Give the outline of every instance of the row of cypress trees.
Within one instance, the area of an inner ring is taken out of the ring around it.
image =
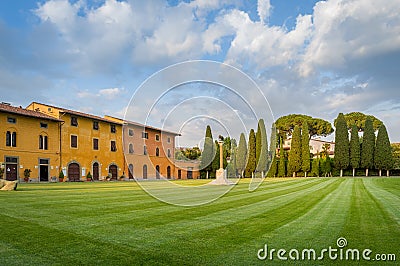
[[[290,174],[294,177],[296,177],[296,174],[301,171],[307,176],[307,174],[311,169],[311,159],[309,145],[309,133],[308,124],[305,120],[302,124],[302,130],[297,124],[292,132],[291,148],[289,152],[287,165],[286,162],[283,144],[283,139],[280,139],[279,158],[279,163],[276,155],[272,162],[271,167],[268,173],[269,178],[275,176],[282,177],[286,176]]]
[[[305,177],[311,169],[311,176],[320,176],[320,174],[330,177],[333,165],[340,173],[342,177],[344,170],[351,169],[354,177],[357,169],[365,169],[365,175],[368,176],[370,169],[377,169],[380,177],[382,174],[382,170],[386,170],[388,175],[393,166],[393,162],[391,146],[386,128],[384,124],[380,125],[376,136],[371,118],[367,117],[366,119],[362,138],[360,138],[358,127],[354,124],[349,128],[344,116],[341,112],[336,120],[335,141],[335,156],[333,160],[325,153],[322,158],[316,158],[312,160],[309,148],[309,139],[308,124],[304,121],[301,131],[299,126],[295,126],[292,134],[291,147],[286,162],[283,146],[283,140],[280,140],[280,154],[273,159],[268,175],[270,178],[275,176],[282,177],[289,175],[295,177],[298,172],[303,172]]]
[[[335,166],[340,172],[340,176],[344,176],[342,171],[350,167],[353,169],[353,176],[355,175],[355,171],[360,168],[365,169],[365,175],[368,177],[370,168],[379,170],[379,176],[382,176],[382,170],[387,170],[387,176],[389,176],[389,170],[391,170],[393,166],[392,152],[388,135],[385,125],[383,124],[379,127],[378,132],[376,137],[372,121],[368,116],[365,122],[364,132],[362,137],[362,141],[360,141],[358,129],[356,125],[352,125],[350,131],[351,135],[349,141],[349,133],[346,121],[343,114],[340,113],[336,121],[335,144],[335,158],[334,162]]]
[[[236,148],[236,141],[232,138],[232,143],[230,153],[230,162],[227,166],[229,176],[252,177],[255,173],[259,173],[263,176],[269,166],[269,162],[268,157],[269,157],[267,135],[264,120],[259,119],[256,133],[252,128],[249,133],[248,143],[246,140],[245,134],[241,133],[238,146]],[[211,131],[211,127],[207,125],[201,164],[200,162],[200,167],[203,177],[208,176],[209,171],[215,171],[213,164],[214,158],[219,158],[219,152],[214,144]]]

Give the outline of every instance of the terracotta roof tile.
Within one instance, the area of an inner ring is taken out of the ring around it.
[[[68,109],[51,105],[47,104],[40,103],[36,102],[32,102],[38,104],[43,105],[57,109],[59,109],[61,113],[66,113],[78,116],[85,117],[91,119],[105,122],[113,124],[117,124],[122,125],[122,123],[115,122],[102,117],[85,113]]]
[[[28,110],[21,107],[18,107],[12,106],[8,104],[0,103],[0,111],[10,113],[15,114],[32,117],[48,120],[56,121],[58,122],[62,122],[62,120],[52,117],[37,111]]]

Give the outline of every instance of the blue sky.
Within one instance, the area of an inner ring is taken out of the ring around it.
[[[137,89],[149,76],[170,65],[189,60],[208,59],[231,65],[243,71],[253,79],[266,97],[275,118],[292,113],[302,113],[333,121],[339,112],[359,111],[374,115],[384,121],[388,128],[391,141],[400,141],[399,111],[400,107],[400,67],[400,0],[377,0],[279,1],[268,0],[252,1],[199,0],[195,1],[83,0],[18,0],[2,0],[0,4],[0,83],[1,101],[26,106],[34,100],[100,115],[106,114],[123,117],[132,96]],[[202,117],[198,122],[190,120],[190,127],[182,127],[183,115],[175,114],[176,124],[169,118],[169,130],[183,129],[181,145],[199,145],[207,123],[222,120],[220,109],[213,104],[201,107],[194,101],[185,108],[185,116]],[[204,86],[187,86],[165,96],[161,110],[153,115],[152,124],[159,127],[165,123],[165,114],[179,104],[175,99],[192,99],[196,96],[209,97],[224,101],[231,96],[228,91]],[[232,137],[238,138],[241,127],[236,116],[225,116],[222,121],[232,127]],[[259,97],[249,97],[248,105],[268,108]],[[236,107],[231,109],[242,118],[246,116],[246,111]],[[223,127],[216,125],[214,135],[225,134]],[[256,127],[253,121],[246,127]],[[239,101],[230,98],[233,105]],[[265,121],[268,128],[272,121]],[[212,121],[203,118],[214,117]]]

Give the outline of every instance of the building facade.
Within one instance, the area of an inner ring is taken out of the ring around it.
[[[172,179],[176,179],[175,170],[175,137],[180,135],[177,133],[163,130],[149,126],[130,121],[126,121],[114,117],[106,116],[105,118],[116,122],[123,123],[123,145],[125,160],[129,170],[128,175],[129,178],[145,179],[159,179],[163,178]]]
[[[30,181],[45,182],[55,180],[58,176],[59,170],[62,164],[60,158],[60,129],[62,121],[60,119],[35,111],[25,109],[21,107],[15,107],[1,102],[0,107],[0,133],[3,139],[0,143],[0,166],[4,171],[4,178],[7,180],[24,180],[24,170],[30,171]]]
[[[5,176],[7,180],[23,179],[23,173],[25,169],[31,169],[30,182],[45,182],[57,179],[61,170],[68,181],[85,181],[89,172],[93,180],[102,180],[106,179],[117,180],[122,177],[133,179],[195,179],[199,178],[198,161],[175,161],[175,138],[181,135],[177,133],[109,116],[101,117],[41,103],[33,102],[27,108],[15,107],[8,104],[0,104],[0,115],[1,125],[0,132],[5,140],[0,143],[0,167],[5,170]]]

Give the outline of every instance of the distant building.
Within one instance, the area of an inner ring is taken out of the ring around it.
[[[335,142],[320,140],[322,139],[310,139],[309,146],[310,144],[310,154],[311,152],[315,158],[318,154],[326,149],[330,157],[333,157],[334,155],[335,146]],[[291,144],[292,139],[290,137],[289,139],[285,139],[283,145],[284,150],[290,150]],[[277,154],[279,154],[279,147],[278,150]]]

